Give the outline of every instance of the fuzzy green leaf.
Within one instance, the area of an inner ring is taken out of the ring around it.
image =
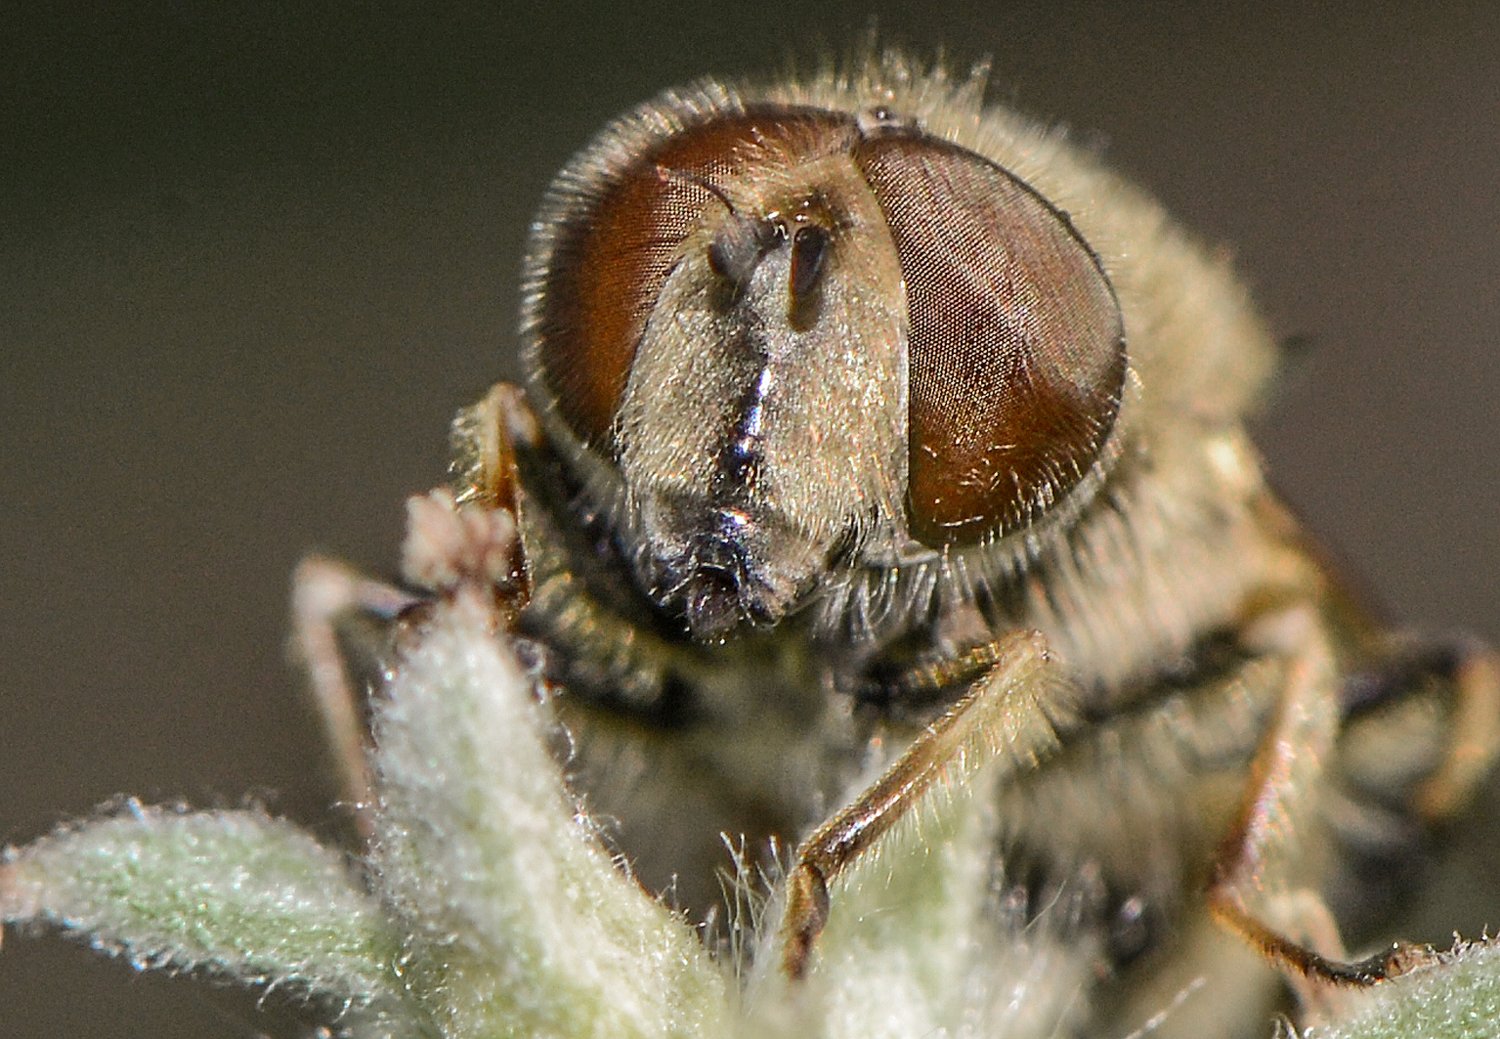
[[[369,1006],[390,990],[390,967],[397,947],[376,904],[362,889],[339,853],[324,848],[296,827],[256,811],[190,813],[129,803],[116,815],[68,826],[23,848],[7,848],[0,869],[0,918],[12,923],[49,923],[83,935],[98,949],[128,958],[139,968],[201,969],[240,981],[284,988],[346,1008]]]
[[[416,650],[400,668],[376,714],[377,840],[371,863],[383,897],[405,919],[411,936],[402,977],[445,1034],[469,1037],[500,1035],[554,1036],[566,1039],[695,1036],[723,1033],[727,1007],[724,980],[690,928],[620,873],[565,790],[560,772],[544,742],[552,723],[514,659],[491,635],[492,618],[483,607],[462,597],[441,610]]]
[[[1436,965],[1420,968],[1386,983],[1349,993],[1337,1023],[1304,1031],[1304,1039],[1494,1039],[1500,1035],[1500,945],[1488,941],[1459,944]]]

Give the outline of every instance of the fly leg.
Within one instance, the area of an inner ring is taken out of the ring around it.
[[[342,802],[352,811],[360,837],[369,838],[371,831],[368,811],[371,803],[371,787],[365,751],[365,724],[354,677],[339,633],[350,616],[369,617],[388,625],[395,622],[403,612],[423,601],[405,590],[366,576],[344,564],[323,557],[309,556],[300,561],[294,573],[292,599],[292,651],[305,668],[338,774]]]
[[[1364,753],[1344,766],[1358,783],[1383,801],[1407,805],[1425,823],[1439,823],[1458,811],[1490,770],[1500,747],[1500,663],[1488,648],[1473,638],[1461,636],[1402,643],[1344,681],[1342,694],[1345,728],[1361,745]],[[1403,774],[1392,762],[1410,761],[1415,753],[1419,757]],[[1414,739],[1430,732],[1430,740]]]
[[[411,585],[442,596],[467,581],[491,588],[501,623],[509,626],[530,595],[529,573],[517,525],[518,493],[513,443],[517,436],[535,437],[535,423],[516,387],[498,383],[482,401],[460,413],[452,428],[454,490],[440,489],[408,500],[407,538],[403,547],[403,577]],[[359,835],[368,838],[371,781],[366,760],[366,726],[360,706],[362,684],[347,654],[345,639],[361,620],[371,622],[383,633],[400,633],[401,622],[418,617],[431,596],[371,578],[340,562],[312,555],[301,561],[294,574],[292,601],[293,650],[305,667],[331,745],[344,801],[352,808]],[[374,645],[384,639],[366,633],[366,656],[376,662],[385,655]]]
[[[1340,729],[1351,715],[1371,710],[1422,684],[1416,677],[1436,677],[1452,694],[1450,738],[1412,797],[1419,811],[1435,813],[1453,806],[1483,772],[1493,754],[1500,695],[1493,659],[1476,648],[1391,659],[1386,667],[1341,685],[1327,644],[1307,610],[1291,610],[1266,625],[1271,637],[1292,647],[1289,672],[1274,717],[1261,742],[1238,821],[1222,843],[1209,893],[1209,903],[1217,918],[1260,950],[1268,959],[1309,982],[1346,986],[1372,985],[1436,960],[1433,949],[1400,941],[1363,960],[1347,961],[1332,917],[1317,894],[1280,875],[1287,844],[1296,839],[1298,819],[1307,816],[1310,797],[1328,777]],[[1287,936],[1294,929],[1307,941]]]
[[[1031,771],[1060,747],[1058,730],[1067,725],[1075,689],[1050,657],[1044,639],[1034,631],[1009,634],[984,649],[991,659],[987,671],[950,710],[926,728],[874,784],[832,817],[799,847],[788,880],[782,931],[784,973],[794,981],[805,976],[814,946],[829,916],[829,885],[855,860],[875,847],[896,824],[914,812],[939,784],[964,781],[993,762],[1003,775]]]
[[[1340,984],[1369,984],[1403,972],[1416,950],[1400,945],[1359,963],[1344,962],[1342,943],[1318,897],[1281,873],[1287,845],[1297,837],[1297,823],[1309,814],[1311,794],[1322,777],[1334,748],[1340,720],[1338,676],[1331,648],[1310,608],[1297,608],[1262,620],[1251,638],[1288,653],[1288,671],[1273,716],[1254,759],[1239,816],[1221,843],[1208,893],[1209,906],[1216,917],[1272,961],[1302,977]],[[1292,927],[1321,948],[1315,948],[1286,934]]]

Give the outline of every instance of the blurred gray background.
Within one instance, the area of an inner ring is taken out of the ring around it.
[[[605,120],[666,86],[706,74],[762,74],[845,50],[877,14],[883,37],[926,53],[942,45],[959,65],[993,54],[992,97],[1071,126],[1206,238],[1232,249],[1279,332],[1312,342],[1259,427],[1278,485],[1398,619],[1438,629],[1466,627],[1500,643],[1500,443],[1500,9],[1493,5],[949,3],[477,4],[304,3],[285,1],[14,12],[0,31],[0,676],[0,842],[22,842],[120,792],[232,807],[248,793],[327,833],[332,785],[301,685],[285,657],[287,579],[298,556],[314,547],[387,573],[397,559],[403,498],[441,479],[448,417],[512,368],[517,269],[525,225],[550,176]],[[238,1037],[297,1034],[291,1018],[257,1016],[249,999],[132,972],[65,943],[8,938],[0,958],[0,1029],[6,1036]],[[1452,927],[1500,926],[1500,900],[1482,895]],[[1473,883],[1489,860],[1474,855],[1444,884]]]

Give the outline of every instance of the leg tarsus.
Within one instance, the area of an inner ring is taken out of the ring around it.
[[[1224,924],[1238,933],[1270,960],[1311,982],[1348,987],[1366,987],[1386,981],[1437,961],[1439,955],[1429,946],[1397,941],[1383,950],[1363,959],[1350,961],[1342,958],[1341,942],[1336,953],[1327,954],[1275,931],[1249,912],[1232,896],[1217,888],[1210,894],[1210,905],[1216,917]]]
[[[787,897],[785,941],[783,964],[786,974],[794,981],[801,980],[805,975],[813,948],[827,921],[829,910],[829,898],[826,879],[818,867],[803,860],[797,864],[787,881]]]

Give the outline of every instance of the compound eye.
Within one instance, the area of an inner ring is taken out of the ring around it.
[[[719,229],[705,245],[707,266],[732,291],[740,290],[779,230],[753,214],[736,214],[728,187],[752,181],[758,170],[793,156],[804,158],[846,150],[853,133],[851,119],[836,113],[768,106],[721,114],[653,137],[633,140],[631,127],[604,136],[599,150],[576,163],[553,185],[528,262],[525,319],[539,375],[560,416],[585,445],[610,451],[614,420],[647,322],[658,308],[663,287],[691,237],[712,226]],[[679,118],[669,110],[650,113],[655,123]],[[807,272],[812,253],[805,249],[800,270]]]
[[[887,218],[906,284],[910,331],[908,526],[913,537],[932,548],[972,544],[1029,527],[1085,478],[1102,453],[1118,413],[1126,368],[1123,321],[1115,294],[1096,257],[1063,214],[1012,174],[979,155],[936,138],[904,133],[868,137],[853,154]]]

